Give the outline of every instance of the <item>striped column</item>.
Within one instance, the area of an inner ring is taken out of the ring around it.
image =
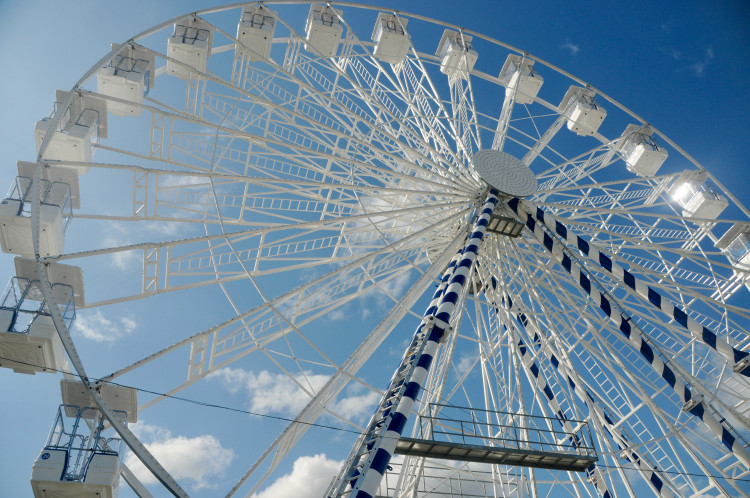
[[[647,342],[643,333],[637,325],[614,308],[608,298],[601,294],[577,263],[572,260],[563,250],[562,245],[545,232],[541,223],[537,223],[532,215],[525,213],[518,216],[526,219],[526,225],[538,240],[552,255],[599,307],[625,337],[630,345],[640,353],[642,357],[651,364],[653,368],[670,386],[678,395],[684,404],[683,410],[699,418],[746,467],[750,468],[750,454],[744,445],[742,440],[737,438],[727,429],[728,423],[725,419],[719,420],[707,410],[708,406],[700,396],[694,398],[691,391],[662,358]],[[515,201],[517,213],[521,211]]]
[[[547,228],[578,249],[585,255],[669,317],[686,329],[696,338],[723,356],[734,371],[750,378],[750,353],[734,348],[715,333],[688,316],[684,311],[665,298],[656,290],[612,260],[595,245],[568,230],[566,226],[553,216],[525,200],[514,199],[508,203],[514,211],[521,216],[521,210],[533,217],[536,221],[544,224]]]
[[[674,498],[674,494],[666,484],[664,476],[661,476],[657,468],[644,461],[635,451],[630,449],[628,445],[628,439],[624,434],[619,432],[611,418],[607,414],[597,403],[595,399],[583,385],[572,370],[567,364],[565,360],[561,361],[550,351],[544,351],[551,364],[560,372],[578,397],[586,406],[589,410],[590,415],[594,415],[613,439],[618,448],[624,451],[623,457],[634,464],[636,468],[661,498]],[[518,321],[527,332],[531,328],[534,334],[532,341],[541,351],[542,345],[542,340],[539,334],[538,326],[530,322],[524,313],[518,312],[514,314]],[[611,495],[606,487],[601,470],[597,468],[593,474],[595,478],[594,482],[601,496],[606,497]],[[527,347],[520,338],[518,342],[519,350],[523,358],[529,358],[524,361],[534,361]],[[507,295],[508,309],[512,309],[512,300]],[[552,396],[551,390],[547,398]],[[602,484],[598,484],[601,478]]]
[[[446,332],[450,332],[450,322],[459,297],[470,280],[471,272],[490,217],[498,200],[497,193],[493,191],[488,196],[476,220],[466,243],[452,271],[446,273],[447,284],[442,292],[436,293],[403,358],[363,437],[359,439],[353,450],[344,473],[344,478],[339,480],[337,487],[329,496],[340,496],[346,493],[347,484],[352,483],[351,496],[357,498],[370,498],[374,496],[395,450],[396,445],[405,427],[409,415],[423,386],[439,346]]]

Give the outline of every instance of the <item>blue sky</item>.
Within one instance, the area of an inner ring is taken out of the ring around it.
[[[711,2],[629,2],[625,8],[610,2],[553,2],[445,1],[437,11],[434,2],[418,0],[398,3],[401,10],[427,15],[486,34],[524,50],[579,77],[639,114],[703,164],[746,205],[750,201],[747,148],[750,132],[746,124],[750,109],[747,91],[750,85],[750,5],[743,1]],[[108,52],[110,42],[122,41],[170,17],[220,3],[212,2],[150,2],[143,0],[113,3],[92,1],[14,2],[0,2],[0,59],[5,74],[0,86],[5,92],[5,117],[1,126],[6,161],[0,173],[0,185],[8,185],[15,174],[15,161],[34,159],[33,125],[50,110],[56,89],[69,89],[93,63]],[[0,388],[6,397],[0,416],[7,450],[0,459],[0,478],[7,496],[29,495],[27,476],[52,422],[59,395],[56,375],[25,376],[0,368]],[[3,275],[12,275],[12,257],[0,257]],[[370,2],[392,8],[396,2]],[[102,348],[102,355],[114,353],[111,348]]]

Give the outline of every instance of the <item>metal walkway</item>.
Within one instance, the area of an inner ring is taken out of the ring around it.
[[[530,467],[569,471],[583,472],[590,468],[598,459],[587,424],[581,421],[483,410],[448,405],[430,404],[426,414],[419,417],[418,437],[400,437],[396,445],[395,453],[409,456],[504,465]]]
[[[485,446],[401,437],[397,444],[395,453],[403,455],[484,463],[552,469],[561,470],[583,472],[599,459],[595,456],[586,456],[574,453],[556,452],[548,452],[510,448]]]

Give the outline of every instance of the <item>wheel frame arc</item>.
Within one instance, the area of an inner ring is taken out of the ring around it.
[[[55,258],[40,258],[38,254],[38,215],[35,227],[31,230],[34,235],[35,258],[39,269],[40,279],[44,279],[42,288],[46,298],[50,297],[51,289],[44,273],[43,269],[46,262],[52,261]],[[681,152],[684,157],[692,161],[700,170],[705,171],[699,163],[693,159],[678,146],[661,133],[654,129],[655,132],[675,149]],[[585,85],[586,87],[593,88],[587,85],[577,78],[554,66],[534,57],[534,60],[549,67],[557,72],[566,76],[572,80],[577,81]],[[130,41],[155,31],[160,30],[177,20],[182,19],[192,14],[187,14],[184,16],[175,17],[173,20],[160,24],[157,28],[153,28],[128,41]],[[601,97],[619,107],[625,112],[642,122],[644,121],[623,106],[621,106],[615,101],[599,91],[594,89],[597,93]],[[468,30],[463,30],[467,33],[479,36],[511,50],[516,51],[525,55],[526,53],[488,37]],[[403,12],[398,12],[402,15],[417,18],[445,26],[454,27],[458,28],[458,26],[453,25],[436,21],[426,17]],[[373,10],[388,10],[374,6],[368,6],[357,4],[350,2],[335,2],[336,5],[348,6],[360,8],[369,8]],[[271,0],[262,3],[267,5],[278,4],[309,4],[315,2],[303,1],[277,1]],[[236,7],[240,7],[246,4],[232,4],[234,5],[200,11],[195,13],[195,15],[214,12]],[[120,51],[129,42],[126,42],[114,50],[107,56],[100,61],[100,65]],[[34,184],[38,189],[39,170],[41,158],[35,171]],[[53,320],[62,340],[63,333],[57,324],[62,318],[56,319],[53,312]],[[38,208],[37,194],[34,194],[34,200],[32,206],[32,213]],[[736,205],[747,212],[741,203],[735,201]],[[71,339],[70,346],[75,353],[75,350]],[[68,350],[68,344],[63,340],[67,352]],[[44,141],[41,150],[43,151],[46,143]],[[731,195],[731,192],[724,189],[725,192]],[[87,385],[87,389],[92,389],[92,386]],[[32,214],[32,222],[34,224],[33,218],[35,214]],[[63,328],[63,329],[67,335],[67,329]],[[56,115],[54,119],[60,119]],[[53,122],[53,125],[57,124]]]
[[[58,335],[79,379],[101,412],[130,449],[149,470],[175,497],[187,497],[188,495],[170,474],[153,456],[134,434],[126,426],[103,399],[88,377],[54,297],[50,283],[46,273],[46,268],[49,263],[40,257],[40,215],[41,205],[40,188],[41,170],[44,164],[43,155],[54,133],[46,133],[40,145],[32,183],[31,233],[37,272],[42,292]],[[72,88],[60,106],[63,110],[68,109],[77,89],[93,75],[95,71],[126,46],[122,45],[98,61]],[[63,112],[56,112],[51,121],[49,129],[56,130],[62,118]]]

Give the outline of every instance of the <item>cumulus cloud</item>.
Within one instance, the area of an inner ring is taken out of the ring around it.
[[[286,375],[263,370],[257,373],[241,369],[225,368],[214,373],[232,393],[245,392],[249,395],[249,410],[258,413],[279,413],[291,416],[300,412],[312,397],[298,386],[305,386],[308,391],[318,392],[331,377],[327,375],[313,374],[308,371],[290,378]],[[344,394],[339,396],[336,402],[331,406],[331,410],[346,418],[354,419],[370,415],[380,396],[358,384],[353,384]]]
[[[411,271],[405,271],[386,281],[381,281],[369,289],[368,293],[361,298],[364,303],[374,298],[379,305],[384,305],[391,298],[398,298],[403,294],[406,289],[412,282],[411,275]]]
[[[455,368],[458,375],[461,376],[468,371],[471,366],[473,365],[477,355],[470,354],[466,352],[460,356],[455,364]]]
[[[116,248],[126,246],[132,243],[127,224],[120,222],[112,222],[103,227],[102,234],[104,236],[102,240],[102,247],[107,248]],[[111,263],[114,267],[122,271],[128,270],[135,264],[140,264],[139,252],[130,250],[132,251],[119,251],[110,253]]]
[[[664,47],[659,50],[664,54],[669,56],[673,59],[678,61],[682,59],[683,57],[683,53],[675,48],[673,47]]]
[[[201,435],[196,437],[174,436],[166,429],[139,423],[133,426],[134,431],[144,440],[153,439],[144,445],[175,479],[190,482],[194,490],[212,487],[211,478],[222,476],[235,457],[234,451],[223,447],[218,439],[210,435]],[[128,453],[124,462],[143,484],[153,484],[158,481],[133,453]]]
[[[713,49],[710,45],[705,50],[702,57],[700,59],[690,66],[690,68],[696,76],[700,77],[703,76],[704,72],[715,56]]]
[[[674,19],[671,19],[667,21],[660,24],[660,28],[664,33],[668,34],[672,33],[675,29],[675,28],[679,28],[681,23]]]
[[[137,327],[136,321],[127,317],[120,317],[116,319],[109,319],[99,309],[93,312],[82,311],[77,313],[75,324],[75,329],[79,334],[88,339],[97,342],[114,342],[120,338],[133,332]]]
[[[181,233],[186,233],[188,226],[187,224],[179,223],[163,222],[155,221],[153,222],[148,222],[142,225],[143,230],[148,233],[151,233],[155,235],[160,235],[164,237],[173,237]]]
[[[327,487],[340,469],[342,462],[328,459],[325,454],[318,454],[313,456],[303,456],[295,460],[291,473],[281,476],[268,487],[253,497],[258,498],[293,497],[298,498],[317,498],[323,495]]]
[[[333,410],[342,416],[351,419],[357,419],[364,416],[373,415],[374,407],[379,400],[381,395],[369,390],[359,384],[355,384],[354,387],[348,390],[345,396],[339,397],[334,406]]]
[[[410,278],[411,272],[407,271],[400,274],[394,278],[386,282],[379,284],[378,288],[381,288],[390,295],[397,297],[401,295],[404,291],[411,280]]]
[[[159,177],[159,187],[172,187],[190,185],[199,185],[203,186],[210,185],[210,182],[204,177],[192,176],[188,173],[183,175],[163,175]]]
[[[131,250],[119,251],[111,253],[111,262],[114,267],[122,271],[126,270],[135,264],[139,264],[140,260],[138,252]],[[128,245],[130,242],[117,238],[109,237],[103,240],[103,247],[111,248],[114,247],[120,247]]]
[[[272,373],[264,370],[257,373],[240,369],[226,368],[218,371],[215,375],[221,378],[227,388],[232,392],[246,391],[250,397],[250,411],[261,413],[274,413],[296,414],[310,401],[310,395],[301,389],[299,385],[304,386],[308,391],[317,392],[328,380],[329,376],[306,372],[305,375],[299,374],[295,376],[293,380],[283,374]],[[295,379],[299,384],[294,383]]]
[[[329,321],[339,321],[343,320],[346,316],[346,315],[343,309],[339,308],[338,308],[327,314],[326,316]]]
[[[660,52],[676,61],[680,61],[682,65],[679,69],[680,71],[688,70],[698,77],[702,77],[707,69],[710,65],[715,57],[715,53],[712,46],[707,46],[702,53],[693,54],[684,52],[672,47],[661,47]]]
[[[565,43],[561,44],[560,48],[563,50],[569,51],[571,55],[575,55],[579,52],[580,48],[579,44],[576,44],[572,42],[568,39],[566,39]]]

